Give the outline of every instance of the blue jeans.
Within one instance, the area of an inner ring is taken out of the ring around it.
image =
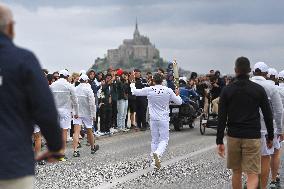
[[[124,129],[125,127],[125,121],[127,113],[128,105],[128,100],[127,100],[121,99],[123,100],[118,100],[117,103],[117,127],[120,129]]]

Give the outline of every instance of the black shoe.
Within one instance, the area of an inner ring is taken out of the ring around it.
[[[73,156],[74,157],[80,157],[80,155],[79,151],[74,151]]]
[[[36,164],[41,165],[45,165],[46,164],[45,160],[41,160],[36,162],[38,163]]]
[[[93,149],[91,149],[91,154],[95,154],[97,150],[98,152],[99,148],[99,145],[95,145]]]

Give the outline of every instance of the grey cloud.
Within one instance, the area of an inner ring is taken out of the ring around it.
[[[9,3],[15,13],[17,38],[16,43],[29,48],[37,54],[44,67],[53,70],[68,68],[74,71],[88,68],[93,62],[96,57],[103,57],[108,48],[116,48],[121,44],[123,39],[131,38],[134,30],[135,17],[138,17],[140,33],[150,37],[151,41],[160,49],[161,56],[170,61],[176,56],[182,67],[199,72],[207,72],[210,68],[219,69],[224,73],[233,72],[233,62],[237,56],[248,56],[253,62],[264,60],[278,69],[283,69],[284,29],[283,22],[279,22],[284,18],[278,9],[284,4],[280,2],[276,4],[260,3],[256,5],[251,2],[243,4],[244,1],[209,1],[179,1],[175,3],[171,1],[156,1],[153,5],[148,0],[143,3],[132,3],[138,1],[117,1],[121,3],[110,1],[99,1],[104,4],[95,5],[94,1],[35,1],[20,1],[24,6],[15,3]],[[26,8],[33,5],[35,8]]]
[[[248,24],[269,24],[284,23],[284,18],[283,13],[284,1],[270,0],[272,1],[262,0],[255,0],[251,1],[241,0],[234,0],[230,1],[224,0],[205,0],[201,1],[195,0],[178,0],[180,1],[170,0],[166,1],[158,0],[154,1],[150,0],[137,1],[129,0],[113,0],[109,1],[93,0],[83,0],[79,1],[71,0],[40,0],[42,1],[34,0],[24,0],[20,1],[12,0],[5,0],[3,2],[21,4],[27,7],[37,9],[38,7],[47,6],[65,8],[75,6],[95,7],[96,8],[117,7],[118,9],[107,13],[106,17],[100,24],[105,27],[109,26],[109,27],[122,25],[125,26],[133,23],[133,17],[137,16],[142,21],[145,23],[166,22],[172,25],[188,24],[195,23],[222,24],[249,23]]]
[[[271,46],[280,48],[284,46],[284,37],[282,34],[284,30],[284,25],[250,25],[246,24],[228,25],[216,25],[198,24],[200,25],[174,28],[176,27],[161,26],[157,29],[150,29],[154,27],[152,26],[145,27],[145,31],[150,31],[150,34],[156,43],[163,47],[172,47],[176,49],[189,49],[212,48],[220,47],[225,48],[241,48],[246,50],[261,49],[266,49]]]

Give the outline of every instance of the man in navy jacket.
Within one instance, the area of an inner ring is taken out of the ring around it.
[[[37,59],[32,52],[17,47],[13,44],[12,40],[14,36],[13,27],[14,23],[11,11],[3,5],[0,5],[0,145],[1,154],[0,159],[0,188],[20,188],[22,189],[33,188],[34,162],[34,153],[32,147],[32,142],[31,138],[34,128],[34,124],[39,125],[41,131],[47,142],[49,151],[45,152],[39,159],[49,158],[59,154],[57,153],[62,147],[61,133],[58,121],[58,117],[54,101],[46,80]]]

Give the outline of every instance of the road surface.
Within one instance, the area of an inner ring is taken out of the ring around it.
[[[150,188],[169,189],[173,188],[210,189],[222,189],[231,188],[229,183],[231,174],[225,167],[225,160],[216,155],[215,135],[217,131],[208,129],[206,131],[206,135],[202,136],[199,131],[198,125],[193,129],[186,127],[180,132],[171,131],[169,145],[167,151],[162,159],[162,168],[159,170],[155,170],[149,166],[150,138],[150,130],[137,132],[131,131],[127,133],[117,134],[111,137],[101,137],[96,141],[100,146],[100,150],[94,155],[90,155],[90,147],[86,145],[86,140],[82,141],[82,148],[80,148],[81,157],[77,158],[72,157],[71,141],[68,145],[67,155],[68,161],[36,167],[36,177],[35,188],[41,189],[46,188],[63,189],[61,188],[84,189],[95,188],[102,189],[107,188],[130,189],[139,188],[137,189]],[[283,172],[283,166],[284,158],[282,155],[282,165],[281,172],[282,181],[284,181]]]

